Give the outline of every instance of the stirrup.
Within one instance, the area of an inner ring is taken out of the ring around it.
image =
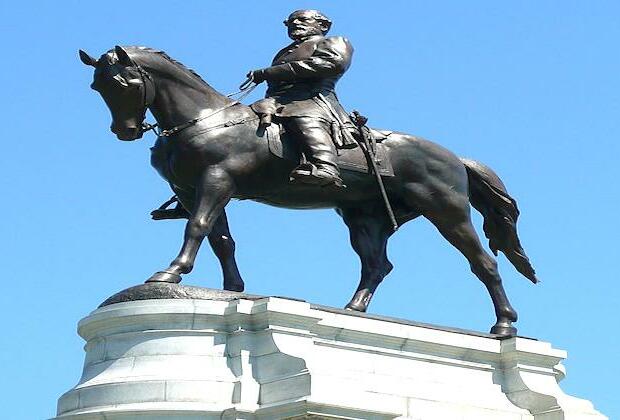
[[[311,163],[306,162],[300,165],[291,172],[289,180],[292,183],[296,183],[310,185],[315,185],[323,187],[334,186],[340,188],[346,188],[338,174],[335,174],[330,171],[321,168]]]

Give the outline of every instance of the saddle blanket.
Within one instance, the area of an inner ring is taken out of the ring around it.
[[[280,125],[273,123],[266,127],[264,136],[267,138],[270,152],[277,157],[297,162],[301,159],[299,149],[295,142],[286,135],[282,136]],[[363,150],[358,145],[356,148],[337,149],[337,161],[339,169],[371,174],[372,169]],[[381,143],[376,143],[376,162],[380,175],[389,177],[394,176],[394,171],[390,161],[387,155],[385,146]],[[390,133],[377,132],[385,139]]]

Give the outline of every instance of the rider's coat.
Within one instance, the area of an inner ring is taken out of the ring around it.
[[[253,108],[261,113],[267,110],[274,115],[281,117],[295,117],[306,116],[323,119],[329,122],[335,121],[342,123],[349,121],[347,113],[340,104],[335,92],[336,83],[350,66],[353,52],[353,47],[347,39],[339,36],[327,37],[317,35],[300,42],[294,42],[278,52],[273,59],[272,66],[259,70],[268,84],[266,95],[266,100],[259,101]]]

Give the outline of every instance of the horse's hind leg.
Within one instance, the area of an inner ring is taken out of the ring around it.
[[[360,258],[361,262],[361,279],[358,287],[351,301],[346,305],[347,309],[365,312],[376,289],[385,276],[394,268],[387,258],[387,242],[393,231],[381,206],[374,209],[362,208],[348,209],[341,209],[340,212],[350,232],[350,240],[353,248]]]
[[[517,320],[517,314],[508,301],[497,266],[497,261],[484,250],[470,219],[470,210],[467,196],[457,198],[439,211],[428,213],[424,214],[438,229],[443,236],[466,257],[470,264],[472,272],[481,280],[486,287],[491,297],[494,306],[497,322],[491,329],[491,333],[506,336],[515,335],[517,330],[511,324]]]
[[[208,236],[209,242],[215,254],[219,260],[221,265],[223,276],[223,289],[227,290],[240,292],[244,290],[244,283],[238,269],[235,257],[235,243],[230,233],[225,210],[222,210],[221,214],[216,220]]]

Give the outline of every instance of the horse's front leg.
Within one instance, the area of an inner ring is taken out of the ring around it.
[[[195,208],[186,225],[183,244],[179,254],[165,270],[157,272],[146,281],[149,282],[162,282],[177,283],[181,281],[181,275],[191,272],[200,246],[204,238],[210,231],[225,206],[233,195],[233,183],[228,173],[218,168],[212,168],[204,173],[196,189]]]

